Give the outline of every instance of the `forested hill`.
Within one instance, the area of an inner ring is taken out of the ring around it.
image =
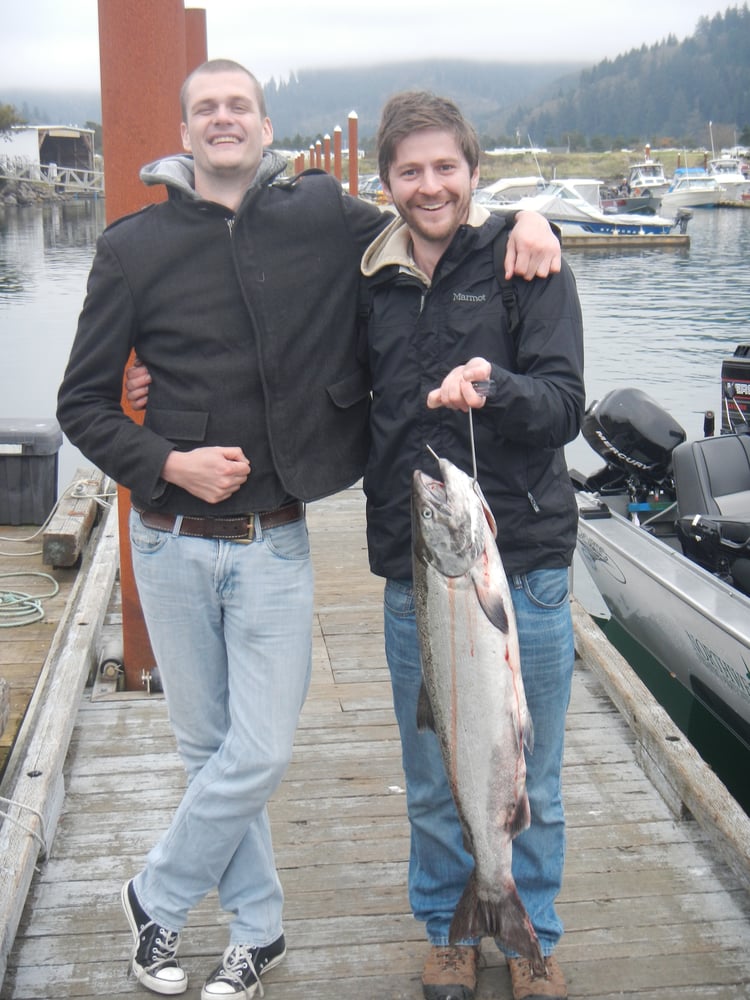
[[[680,144],[708,144],[708,122],[725,131],[724,144],[730,145],[732,131],[745,132],[750,128],[750,12],[746,4],[700,20],[693,35],[681,43],[672,37],[659,44],[630,51],[612,61],[607,60],[581,72],[574,81],[561,82],[554,93],[522,103],[506,120],[507,130],[524,129],[548,145],[576,132],[586,137],[589,146],[595,136],[673,140]]]
[[[382,106],[390,94],[407,89],[424,89],[452,97],[477,125],[481,119],[493,120],[499,114],[508,114],[531,94],[540,93],[564,76],[577,73],[583,63],[518,64],[475,62],[464,60],[417,60],[366,67],[304,70],[286,81],[266,85],[265,94],[276,138],[300,148],[311,138],[332,133],[335,126],[341,126],[346,136],[348,116],[353,111],[357,113],[360,138],[366,140],[374,136]]]
[[[698,22],[693,35],[680,43],[674,36],[591,66],[560,61],[540,64],[518,64],[444,60],[417,61],[342,69],[301,71],[286,81],[271,81],[265,89],[277,144],[303,149],[339,125],[346,132],[349,112],[357,111],[361,146],[371,146],[381,106],[389,95],[402,89],[427,89],[453,97],[476,126],[484,146],[524,144],[600,149],[642,143],[708,146],[710,121],[717,148],[738,142],[750,145],[750,12],[746,3]],[[31,123],[81,124],[102,121],[98,94],[0,90],[0,105],[11,104]]]

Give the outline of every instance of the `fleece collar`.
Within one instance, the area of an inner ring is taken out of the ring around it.
[[[166,185],[170,194],[177,193],[193,200],[201,200],[194,187],[194,166],[193,157],[187,154],[177,154],[149,163],[140,170],[140,178],[144,184],[151,186],[162,184]],[[264,150],[263,156],[255,176],[247,191],[266,185],[284,171],[287,165],[286,159],[272,150]]]
[[[368,247],[363,256],[361,264],[362,273],[367,277],[371,277],[384,268],[396,266],[403,272],[407,272],[417,277],[427,286],[431,284],[430,279],[423,273],[414,260],[410,233],[402,218],[398,215]],[[481,227],[491,215],[486,208],[471,201],[467,225],[477,228]]]

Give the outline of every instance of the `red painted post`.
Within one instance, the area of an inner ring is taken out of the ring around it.
[[[208,59],[207,46],[206,13],[205,9],[197,8],[186,8],[185,13],[186,45],[186,76]]]
[[[309,147],[309,168],[312,169],[316,166],[315,159],[315,146],[311,143]]]
[[[342,177],[342,129],[338,124],[334,129],[334,157],[333,164],[334,175],[341,183]]]
[[[358,117],[355,111],[351,111],[348,117],[349,153],[349,193],[353,196],[358,196]]]
[[[327,173],[331,173],[331,138],[329,134],[326,134],[323,140],[324,168]]]
[[[316,140],[315,145],[315,166],[318,170],[322,168],[322,145],[321,140]]]
[[[110,222],[149,203],[164,200],[164,188],[146,188],[139,179],[139,170],[145,163],[181,150],[179,92],[186,73],[186,32],[183,0],[98,0],[103,155],[106,199],[106,219]],[[142,688],[142,672],[150,670],[155,663],[142,614],[132,570],[128,528],[129,492],[120,486],[118,490],[120,555],[125,683],[127,690]],[[132,418],[143,420],[132,413],[123,395],[123,407]]]

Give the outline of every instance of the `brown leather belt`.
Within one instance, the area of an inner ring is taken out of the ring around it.
[[[261,529],[265,530],[299,520],[304,517],[304,505],[299,501],[271,511],[223,518],[207,517],[183,516],[177,533],[184,536],[225,540],[246,543],[254,542],[255,534],[255,517],[259,518]],[[144,525],[157,530],[174,533],[178,515],[139,509],[134,506]]]

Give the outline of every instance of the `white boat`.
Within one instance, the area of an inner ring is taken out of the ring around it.
[[[515,209],[532,209],[539,212],[560,228],[563,237],[573,235],[602,236],[628,236],[666,235],[676,230],[684,233],[690,216],[682,214],[671,217],[650,214],[608,213],[602,209],[600,194],[603,182],[597,179],[585,178],[553,179],[538,195],[522,198],[510,204],[506,203],[496,208],[505,212]]]
[[[668,189],[670,183],[665,174],[662,163],[651,159],[649,146],[646,146],[644,159],[629,166],[627,175],[620,188],[607,197],[601,199],[602,207],[605,211],[630,213],[653,214],[659,213],[661,209],[661,198]]]
[[[723,189],[716,178],[709,175],[707,171],[702,168],[678,168],[674,174],[673,180],[667,192],[662,196],[661,209],[666,215],[681,209],[689,209],[707,207],[715,207],[722,199],[724,195]]]
[[[638,197],[645,197],[649,196],[659,199],[665,194],[671,184],[665,174],[663,165],[647,156],[643,161],[630,165],[627,180],[627,186],[631,195]]]
[[[546,185],[546,181],[540,175],[531,175],[518,177],[501,178],[475,191],[474,198],[477,202],[492,210],[524,197],[533,196],[539,193]]]
[[[723,155],[708,162],[708,173],[717,180],[725,192],[722,201],[731,202],[737,202],[750,201],[750,179],[742,171],[740,159],[727,155]]]
[[[583,434],[607,465],[587,478],[574,471],[570,475],[577,489],[579,519],[578,552],[613,619],[717,717],[738,738],[750,747],[750,422],[750,345],[740,345],[734,362],[743,367],[723,382],[733,390],[724,396],[723,434],[687,442],[685,432],[656,402],[635,388],[615,390],[588,407]],[[742,389],[742,406],[735,394]]]

